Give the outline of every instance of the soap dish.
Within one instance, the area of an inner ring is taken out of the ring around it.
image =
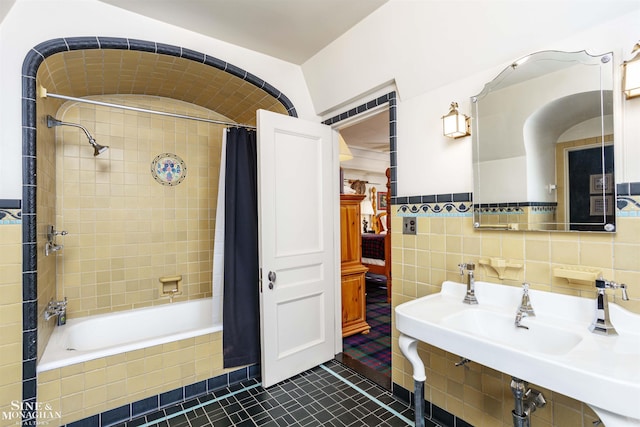
[[[564,265],[553,268],[553,276],[566,279],[570,284],[585,285],[594,284],[596,279],[602,275],[601,269],[591,267],[577,266],[570,266]]]
[[[483,258],[479,259],[479,264],[485,266],[489,267],[494,270],[497,274],[499,279],[502,280],[506,278],[509,279],[514,279],[517,277],[506,277],[509,276],[514,276],[506,274],[508,270],[513,270],[516,274],[523,266],[522,264],[501,258],[495,257],[489,258]]]

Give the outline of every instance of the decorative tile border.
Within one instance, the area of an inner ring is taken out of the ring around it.
[[[0,199],[0,225],[17,224],[22,224],[22,211],[21,207],[22,205],[21,200],[17,199]]]
[[[392,198],[392,205],[397,205],[397,216],[404,216],[441,217],[471,217],[473,213],[472,193],[452,193],[450,194],[444,194],[421,196],[399,197]]]
[[[438,203],[414,205],[402,204],[397,209],[398,216],[418,216],[431,217],[438,216],[442,217],[445,216],[449,217],[454,216],[472,216],[473,212],[469,203],[459,203],[447,202],[445,203]]]
[[[633,196],[617,196],[616,203],[616,215],[620,217],[640,217],[640,195],[635,195]]]
[[[418,216],[431,217],[472,216],[475,209],[487,215],[496,214],[503,214],[520,215],[525,214],[527,207],[530,214],[547,214],[553,212],[556,208],[555,204],[529,202],[489,205],[474,206],[472,202],[472,193],[454,193],[452,194],[445,194],[414,196],[398,196],[390,198],[392,205],[397,207],[396,212],[398,216]],[[640,182],[617,184],[616,215],[620,217],[640,217]]]
[[[22,224],[22,213],[20,209],[4,209],[0,208],[0,225],[9,224]]]
[[[473,211],[485,215],[522,215],[527,212],[530,214],[545,214],[554,213],[557,208],[556,203],[552,204],[535,205],[531,204],[518,204],[515,206],[506,205],[488,206],[474,206]]]
[[[616,185],[616,215],[622,217],[640,217],[640,182],[630,182],[628,183],[621,183]]]

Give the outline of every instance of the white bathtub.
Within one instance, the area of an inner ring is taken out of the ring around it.
[[[68,320],[66,325],[55,327],[41,359],[37,365],[37,371],[41,372],[90,360],[139,349],[211,333],[222,330],[222,324],[214,321],[214,317],[221,318],[212,314],[214,304],[211,298],[194,300],[113,313]]]

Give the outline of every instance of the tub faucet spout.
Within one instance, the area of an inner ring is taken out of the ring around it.
[[[49,256],[51,253],[59,251],[63,249],[63,245],[59,245],[51,242],[46,242],[45,245],[45,256]]]
[[[175,297],[179,292],[180,291],[176,288],[169,291],[169,295],[170,303],[172,303]]]
[[[65,296],[64,300],[59,300],[57,301],[52,299],[48,304],[45,310],[44,317],[46,321],[55,316],[57,316],[57,325],[60,326],[66,324],[66,315],[67,303],[67,299]]]

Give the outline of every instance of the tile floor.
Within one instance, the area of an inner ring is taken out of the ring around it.
[[[258,381],[253,380],[222,389],[179,405],[168,407],[162,410],[131,421],[117,427],[149,426],[178,427],[275,426],[402,426],[413,425],[414,415],[413,410],[386,390],[365,378],[351,369],[333,360],[267,389],[263,388]],[[426,427],[438,427],[430,421],[425,420]]]

